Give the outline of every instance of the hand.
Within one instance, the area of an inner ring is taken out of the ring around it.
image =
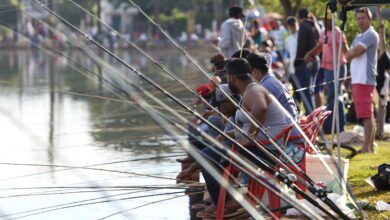
[[[183,181],[183,180],[189,176],[189,172],[186,170],[182,170],[176,177],[176,182],[178,182],[178,183]]]
[[[347,62],[350,63],[351,62],[353,58],[352,59],[351,55],[349,51],[346,55]]]
[[[304,58],[304,62],[306,63],[314,61],[313,57],[308,54],[306,54]]]
[[[224,137],[222,135],[218,135],[216,138],[216,140],[222,143],[224,141]]]
[[[248,139],[243,137],[244,138],[242,138],[239,140],[238,141],[239,144],[245,147],[245,146],[249,146],[251,143]]]

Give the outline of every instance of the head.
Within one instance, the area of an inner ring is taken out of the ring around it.
[[[291,16],[289,17],[288,17],[286,21],[288,29],[293,33],[296,33],[298,30],[298,23],[296,18]]]
[[[210,64],[211,63],[213,67],[212,66],[213,72],[220,70],[223,70],[225,66],[225,57],[220,53],[215,54],[210,60]]]
[[[237,94],[233,94],[232,92],[227,84],[222,84],[218,89],[217,87],[215,94],[216,100],[219,110],[223,114],[227,117],[229,117],[233,116],[236,110],[236,109],[235,105],[231,102],[227,96],[225,95],[226,94],[230,97],[237,102],[239,102],[240,98],[241,97]],[[222,90],[226,93],[225,94],[224,93],[220,90]]]
[[[280,20],[276,20],[274,24],[274,25],[273,29],[276,30],[278,30],[279,29],[281,25],[281,21]]]
[[[244,17],[243,9],[241,7],[237,6],[233,6],[229,8],[229,17],[232,18],[238,19],[242,17]]]
[[[260,25],[259,24],[257,20],[253,20],[252,22],[252,26],[257,29],[257,27],[258,29]]]
[[[243,50],[239,50],[234,53],[231,58],[241,58],[246,59],[247,56],[251,53],[250,50],[249,50],[245,48],[241,49]]]
[[[251,73],[254,79],[256,79],[256,81],[260,82],[263,77],[269,72],[269,64],[267,60],[266,55],[264,54],[251,53],[247,58],[247,62],[248,61],[250,65],[252,70]]]
[[[207,99],[211,97],[212,93],[212,91],[208,84],[203,84],[199,85],[196,89],[196,92],[204,98]]]
[[[234,58],[230,60],[229,61],[226,66],[228,82],[229,89],[234,93],[243,93],[247,85],[248,84],[254,80],[252,80],[251,71],[251,67],[247,60],[238,58]]]
[[[355,16],[359,27],[362,33],[363,32],[365,31],[370,27],[372,18],[372,14],[369,8],[365,7],[364,7],[357,9],[355,12]]]
[[[309,12],[307,8],[300,8],[298,11],[298,18],[300,22],[304,21],[304,20],[308,19],[309,13]]]
[[[262,43],[259,47],[259,52],[266,53],[271,53],[274,45],[272,41],[273,40],[268,39],[268,40],[262,42]]]

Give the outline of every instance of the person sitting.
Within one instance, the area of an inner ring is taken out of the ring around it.
[[[225,84],[226,82],[226,72],[224,69],[226,61],[224,56],[220,53],[216,53],[210,60],[211,65],[212,63],[212,71],[214,74],[214,76],[216,76],[220,78],[221,80],[221,84]]]
[[[219,116],[220,123],[224,124],[224,132],[230,132],[233,128],[232,124],[234,121],[234,117],[236,109],[235,105],[229,100],[221,90],[222,90],[237,102],[240,100],[240,96],[231,92],[227,84],[222,84],[216,91],[216,99],[218,104],[218,108],[221,114],[225,115],[231,121],[229,122],[223,118],[224,117]],[[202,173],[206,183],[206,185],[213,203],[208,209],[215,209],[215,204],[217,204],[219,192],[219,186],[218,182],[214,180],[212,176],[196,162],[194,162],[186,169],[182,171],[178,174],[176,178],[178,182],[182,181],[193,174],[196,171],[200,169]],[[214,151],[215,150],[207,147],[201,150],[201,152],[206,158],[211,159],[212,163],[221,161],[221,156]],[[217,136],[217,140],[221,141],[225,146],[231,146],[231,143],[227,140],[222,140],[221,135]]]
[[[251,74],[252,70],[250,64],[244,59],[234,58],[229,61],[226,66],[228,79],[228,86],[233,93],[240,94],[242,98],[240,103],[241,108],[237,109],[235,116],[235,123],[252,139],[258,142],[264,141],[274,137],[291,124],[281,108],[273,100],[270,93],[260,84],[254,80]],[[259,168],[264,168],[263,163],[259,162],[259,159],[274,167],[277,163],[269,157],[265,152],[257,147],[253,147],[252,141],[242,136],[238,131],[234,130],[226,133],[230,135],[234,133],[234,138],[241,144],[239,145],[246,147],[247,151],[240,148],[238,150],[239,156],[250,161]],[[210,206],[203,211],[198,213],[197,217],[205,218],[214,216],[215,207]],[[240,207],[236,202],[228,198],[226,205],[226,211],[233,212]],[[209,191],[214,203],[217,202],[218,197],[214,198],[219,192],[220,186],[217,182],[214,189]],[[266,145],[266,150],[274,155],[278,155],[278,149],[271,145]],[[261,127],[267,134],[260,131],[257,126],[253,125],[247,115],[251,115],[255,121],[257,121]],[[209,185],[208,181],[216,182],[216,180],[205,178],[206,185]]]
[[[297,123],[299,119],[299,114],[296,106],[294,101],[292,97],[285,86],[277,79],[271,71],[265,54],[252,53],[248,55],[247,60],[251,66],[252,69],[251,73],[254,79],[267,89],[269,93],[270,93],[275,97],[291,116]]]

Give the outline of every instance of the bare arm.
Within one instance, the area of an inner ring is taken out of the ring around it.
[[[256,87],[256,90],[253,90],[247,93],[248,96],[251,97],[245,104],[244,102],[244,106],[246,106],[250,114],[255,120],[257,123],[262,124],[265,122],[266,113],[268,105],[267,102],[267,95],[265,91],[262,91],[260,94],[258,91]],[[252,122],[251,124],[248,133],[251,135],[256,136],[258,132],[258,130],[255,125],[254,126]]]
[[[349,62],[353,61],[351,60],[362,55],[366,50],[367,49],[362,46],[363,45],[358,44],[356,47],[348,51],[347,56],[348,63]]]
[[[322,43],[318,43],[313,49],[306,53],[305,58],[304,56],[304,61],[307,62],[311,61],[312,57],[315,55],[320,54],[318,53],[322,52]]]

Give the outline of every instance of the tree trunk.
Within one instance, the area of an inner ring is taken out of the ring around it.
[[[290,16],[294,16],[296,15],[299,8],[301,4],[301,0],[294,0],[296,1],[290,0],[280,0],[280,2],[284,10],[285,14],[286,17]],[[294,5],[293,3],[294,1]]]
[[[377,6],[376,19],[377,17],[378,26],[379,40],[380,38],[379,45],[379,58],[385,51],[386,53],[386,47],[387,47],[385,39],[385,33],[384,24],[382,18],[382,8],[381,6]]]

